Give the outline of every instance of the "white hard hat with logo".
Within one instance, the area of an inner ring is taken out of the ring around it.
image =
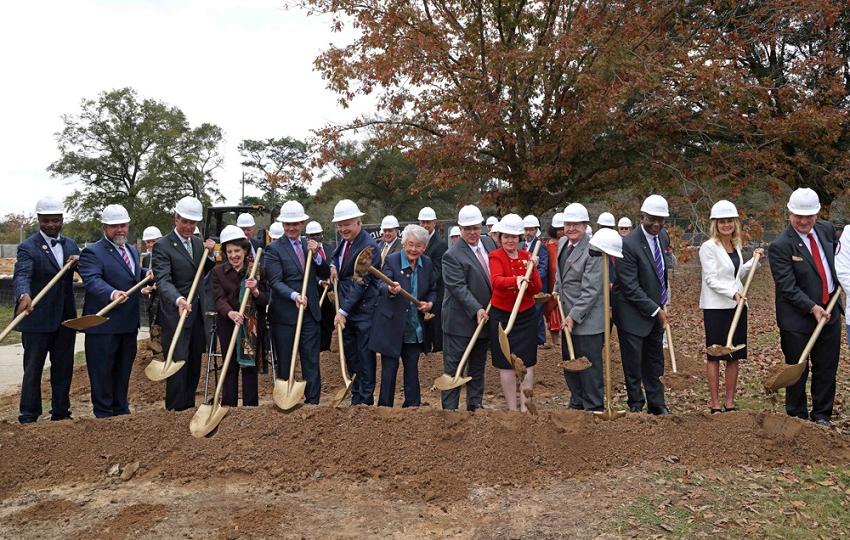
[[[305,230],[305,234],[309,235],[321,233],[323,232],[322,226],[318,222],[314,221],[310,221],[306,226]]]
[[[522,217],[513,213],[509,213],[500,220],[499,227],[499,233],[520,236],[524,235],[524,223]]]
[[[727,200],[720,200],[712,206],[710,214],[710,219],[715,219],[738,218],[739,215],[735,205],[731,202]]]
[[[237,221],[236,225],[239,227],[252,227],[256,226],[254,218],[251,214],[247,213],[242,213],[237,217]]]
[[[554,214],[552,220],[552,227],[557,228],[555,229],[560,229],[564,227],[564,216],[563,212],[559,212]]]
[[[792,213],[799,216],[808,216],[815,215],[820,211],[821,207],[817,193],[810,188],[797,188],[791,195],[787,204],[788,210]]]
[[[645,199],[641,207],[640,211],[646,214],[657,217],[669,217],[669,209],[667,201],[661,196],[656,194],[652,194]]]
[[[144,229],[143,234],[143,241],[155,240],[162,237],[162,233],[157,227],[153,226],[149,226]]]
[[[486,223],[487,226],[495,225],[499,223],[499,218],[495,217],[496,216],[491,216],[487,218]]]
[[[383,218],[380,226],[381,230],[398,229],[400,225],[396,217],[392,215],[388,215]]]
[[[450,230],[449,236],[451,237],[460,236],[460,228],[457,226],[453,226]]]
[[[220,243],[223,244],[227,242],[239,239],[246,239],[245,233],[240,227],[233,225],[228,225],[221,231],[220,238]]]
[[[175,209],[175,213],[187,220],[194,221],[203,221],[203,206],[200,200],[191,196],[187,196],[180,199],[177,203]]]
[[[598,216],[597,223],[599,225],[609,227],[615,227],[616,225],[615,219],[613,214],[609,212],[603,212]]]
[[[483,220],[483,217],[478,207],[474,205],[465,205],[460,210],[458,214],[458,225],[463,227],[477,225],[481,224]],[[493,218],[488,218],[488,225],[490,219],[495,219]]]
[[[523,218],[524,228],[539,228],[540,226],[539,220],[536,216],[529,214]]]
[[[270,225],[269,230],[269,236],[274,240],[278,239],[284,235],[284,228],[282,222],[275,221]]]
[[[335,207],[332,222],[336,223],[339,222],[360,217],[364,215],[364,213],[360,211],[356,203],[349,199],[343,199],[338,202]]]
[[[58,198],[52,196],[48,196],[37,201],[36,208],[36,214],[43,215],[64,215],[64,206],[62,201]]]
[[[618,222],[617,226],[621,228],[625,228],[626,227],[631,228],[633,225],[631,220],[627,217],[622,217]]]
[[[563,219],[565,223],[571,223],[588,222],[590,221],[589,214],[585,206],[580,203],[571,203],[565,207],[563,214]]]
[[[433,208],[425,206],[421,209],[418,215],[418,220],[423,221],[432,221],[437,219],[436,213]]]
[[[299,223],[306,220],[310,217],[305,214],[303,206],[297,201],[286,201],[281,208],[277,221],[284,223]]]
[[[622,257],[622,238],[615,230],[604,228],[595,233],[590,240],[590,245],[603,252],[609,255],[620,258]]]
[[[123,206],[116,204],[108,205],[102,210],[101,219],[101,223],[107,225],[125,224],[130,222],[130,218],[128,212]]]

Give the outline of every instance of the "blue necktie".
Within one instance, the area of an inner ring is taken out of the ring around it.
[[[655,238],[654,263],[656,273],[661,285],[661,306],[666,306],[668,299],[668,293],[666,281],[664,277],[664,270],[662,262],[661,248],[657,235]]]

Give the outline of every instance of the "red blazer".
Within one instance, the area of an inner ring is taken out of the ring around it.
[[[518,292],[516,276],[525,276],[527,262],[531,256],[530,252],[518,248],[518,258],[514,259],[509,257],[502,247],[489,253],[489,262],[492,286],[492,307],[505,311],[512,311]],[[533,296],[542,290],[542,283],[536,265],[532,271],[529,283],[519,308],[520,313],[536,305]]]

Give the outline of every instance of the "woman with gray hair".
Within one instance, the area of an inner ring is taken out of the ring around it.
[[[420,225],[409,225],[402,231],[402,250],[387,256],[382,271],[395,282],[393,286],[379,283],[379,295],[373,317],[369,342],[369,348],[381,355],[381,381],[378,405],[392,407],[394,402],[396,378],[400,358],[403,363],[404,407],[416,407],[421,404],[418,368],[418,358],[425,350],[424,314],[432,309],[436,296],[436,282],[430,258],[424,255],[429,237],[428,232]],[[419,301],[412,302],[399,294],[403,288]]]

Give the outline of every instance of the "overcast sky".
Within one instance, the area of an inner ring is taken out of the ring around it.
[[[236,149],[241,139],[285,136],[307,137],[310,130],[326,123],[347,121],[365,104],[347,110],[340,107],[311,62],[331,42],[346,39],[329,31],[328,18],[308,17],[303,12],[285,9],[281,0],[34,0],[4,2],[0,8],[0,143],[0,216],[12,212],[33,213],[37,199],[49,193],[64,197],[74,189],[68,182],[50,177],[45,168],[59,157],[54,134],[62,128],[61,114],[79,113],[81,98],[95,98],[101,91],[128,86],[135,88],[141,97],[158,99],[183,110],[193,127],[205,121],[219,125],[225,132],[225,169],[216,175],[228,203],[237,203],[241,192],[241,160]]]

